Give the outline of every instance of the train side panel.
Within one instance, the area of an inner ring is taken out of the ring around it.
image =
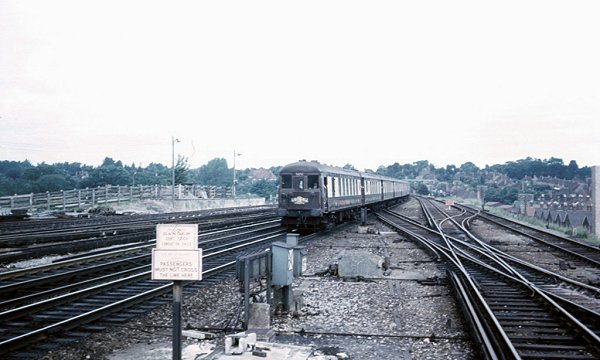
[[[379,202],[383,200],[382,189],[381,181],[377,179],[370,176],[363,176],[364,190],[364,204],[362,205],[367,205]]]
[[[327,199],[325,212],[334,212],[356,207],[362,204],[360,188],[360,176],[345,175],[332,173],[328,173],[324,178],[328,186]]]

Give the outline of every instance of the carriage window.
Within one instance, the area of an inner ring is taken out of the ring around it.
[[[281,178],[281,188],[288,189],[292,187],[292,184],[291,175],[282,175]]]
[[[344,178],[344,193],[346,196],[350,195],[349,192],[349,180],[348,178]]]
[[[339,190],[339,179],[336,177],[333,178],[332,187],[332,196],[334,197],[338,196]]]
[[[318,179],[319,179],[318,175],[309,175],[308,178],[308,188],[311,189],[317,189],[319,188],[319,184]]]
[[[304,181],[304,177],[298,177],[294,178],[294,188],[299,190],[303,190],[305,186]]]

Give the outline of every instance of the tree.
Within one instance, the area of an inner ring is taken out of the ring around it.
[[[278,182],[274,181],[265,180],[261,179],[261,180],[254,181],[248,184],[240,184],[239,191],[241,193],[247,193],[254,194],[267,199],[271,198],[276,196],[278,191]]]
[[[115,161],[111,158],[106,157],[101,166],[92,170],[89,177],[85,179],[81,182],[82,186],[90,187],[94,187],[108,185],[126,185],[130,184],[131,175],[123,166],[121,161]]]
[[[577,162],[575,160],[571,160],[569,163],[569,165],[567,167],[567,177],[571,179],[576,178],[578,177],[579,169]]]
[[[567,172],[562,159],[551,157],[547,162],[547,166],[549,174],[548,175],[550,176],[564,179]]]
[[[163,185],[170,184],[171,180],[172,173],[170,168],[161,164],[154,163],[150,163],[146,168],[132,168],[128,169],[129,174],[132,178],[132,183],[135,177],[135,183],[141,185],[155,185],[153,184]]]
[[[23,171],[22,178],[24,180],[32,181],[36,181],[43,176],[48,175],[59,174],[58,170],[55,166],[44,163],[42,163],[37,166],[29,168]]]
[[[0,174],[4,174],[7,177],[16,180],[22,177],[24,171],[28,169],[33,167],[31,163],[27,159],[23,162],[11,161],[0,161]]]
[[[221,186],[227,186],[231,185],[232,177],[232,172],[227,165],[227,161],[223,158],[216,158],[209,161],[207,164],[200,167],[197,173],[198,182],[204,185]]]
[[[427,186],[424,183],[420,182],[415,185],[414,186],[415,191],[417,194],[424,195],[429,195],[429,190]]]
[[[455,165],[448,165],[444,168],[436,169],[435,173],[436,179],[440,181],[444,181],[448,182],[453,180],[454,176],[457,171],[457,169]]]
[[[54,192],[67,189],[73,187],[71,182],[64,176],[59,174],[42,175],[36,182],[36,188],[34,192],[44,192],[48,191],[50,192]]]
[[[189,166],[188,161],[188,159],[179,155],[178,156],[177,162],[175,165],[175,184],[179,184],[187,182]]]
[[[518,189],[514,188],[510,188],[504,187],[500,188],[496,186],[491,186],[487,188],[485,194],[485,198],[486,202],[492,201],[493,202],[498,202],[509,205],[513,204],[517,200],[518,196]]]
[[[13,194],[17,192],[16,189],[16,181],[10,177],[2,173],[0,173],[0,196],[12,195]]]
[[[479,169],[474,163],[470,162],[466,162],[460,166],[460,171],[463,172],[470,174],[474,174],[478,172],[479,170]]]

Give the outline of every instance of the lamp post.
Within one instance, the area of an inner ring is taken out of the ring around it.
[[[242,154],[236,152],[234,148],[233,155],[233,175],[232,192],[232,196],[235,200],[236,194],[236,156],[241,156]]]
[[[172,186],[172,206],[174,209],[175,201],[175,151],[174,153],[175,142],[180,142],[180,140],[179,139],[175,139],[173,135],[172,138],[172,182],[171,180]]]

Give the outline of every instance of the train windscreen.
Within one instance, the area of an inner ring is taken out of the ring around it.
[[[292,188],[292,179],[291,175],[281,175],[281,188],[285,189],[289,189]]]

